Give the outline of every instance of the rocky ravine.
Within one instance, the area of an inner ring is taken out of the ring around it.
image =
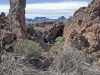
[[[18,56],[18,54],[10,53],[4,51],[0,57],[0,74],[3,75],[59,75],[57,74],[64,75],[99,75],[100,73],[100,58],[99,60],[95,59],[99,62],[95,62],[92,60],[93,59],[88,57],[88,53],[87,55],[86,52],[80,51],[80,50],[84,50],[90,53],[94,51],[99,51],[99,15],[94,15],[95,12],[98,12],[99,14],[99,10],[96,10],[99,8],[99,4],[100,0],[93,0],[90,5],[86,8],[86,7],[81,8],[77,11],[75,13],[73,17],[68,20],[66,26],[65,24],[65,29],[63,23],[43,23],[39,26],[35,27],[31,26],[25,26],[25,10],[26,0],[10,0],[10,12],[7,18],[4,13],[1,13],[0,18],[0,46],[1,52],[5,49],[5,45],[10,45],[8,51],[11,50],[10,52],[13,51],[13,44],[22,40],[27,39],[28,39],[39,42],[43,49],[48,50],[47,45],[48,47],[47,42],[51,42],[51,40],[54,41],[56,37],[61,36],[63,32],[63,27],[64,29],[64,36],[66,38],[65,50],[62,50],[57,53],[50,52],[50,53],[46,51],[44,52],[43,50],[39,51],[39,56],[36,52],[36,57],[32,50],[32,55],[31,56],[29,52],[29,57],[26,58],[25,56]],[[28,45],[25,45],[24,48],[26,48],[21,50],[30,50],[31,50],[30,47],[27,49]],[[38,46],[34,47],[31,41],[31,46],[33,51],[34,49]],[[19,46],[17,47],[21,49],[21,48],[23,48]],[[68,47],[69,45],[73,47]],[[76,48],[79,49],[79,50],[74,49]],[[21,51],[22,54],[23,52]],[[91,7],[91,11],[90,9]],[[89,13],[90,11],[90,15]]]
[[[84,50],[89,53],[96,52],[94,51],[99,51],[100,49],[100,0],[94,0],[86,7],[82,7],[75,12],[73,16],[74,17],[72,17],[68,19],[64,29],[64,34],[63,34],[66,40],[65,48],[69,45],[70,45],[80,50]]]
[[[28,39],[29,40],[35,41],[38,42],[40,45],[41,46],[41,51],[43,50],[44,51],[39,53],[40,55],[39,58],[32,58],[32,59],[31,58],[27,60],[28,64],[30,64],[33,65],[36,68],[40,69],[41,68],[41,69],[48,68],[52,63],[54,59],[53,56],[50,55],[50,56],[48,52],[49,52],[49,49],[51,48],[52,45],[47,44],[48,42],[51,42],[51,39],[52,41],[55,41],[55,38],[58,36],[63,34],[62,33],[63,33],[63,28],[64,28],[64,25],[63,22],[57,22],[57,23],[54,23],[54,22],[48,22],[47,23],[45,22],[45,23],[41,23],[41,25],[37,27],[33,27],[34,26],[28,25],[27,26],[25,25],[25,7],[26,7],[26,0],[9,0],[10,3],[10,9],[9,9],[9,13],[7,17],[3,11],[0,16],[0,54],[2,55],[0,56],[0,62],[1,62],[1,58],[2,58],[2,64],[3,64],[4,61],[7,61],[3,59],[3,57],[2,56],[4,56],[4,59],[7,51],[7,55],[8,57],[11,56],[13,58],[14,57],[14,61],[16,59],[16,56],[18,56],[19,57],[18,54],[17,55],[15,54],[15,55],[13,55],[14,53],[13,53],[15,49],[14,49],[14,45],[19,42],[22,42],[24,40]],[[9,54],[9,52],[12,52],[12,54],[8,55]],[[11,64],[7,62],[6,64]],[[9,60],[12,61],[12,59]],[[14,66],[16,63],[14,63]],[[35,28],[36,28],[36,31]],[[13,55],[13,56],[10,55]],[[4,66],[4,65],[1,65]],[[6,48],[6,47],[8,47]],[[34,55],[33,56],[34,57]],[[21,47],[22,48],[22,47]],[[18,50],[19,50],[19,49]],[[33,49],[34,50],[34,49]],[[32,52],[33,53],[33,52]],[[15,57],[14,56],[15,56]],[[13,74],[12,75],[13,75]]]
[[[22,40],[27,39],[33,40],[38,42],[43,49],[47,51],[49,50],[51,46],[45,43],[51,42],[51,40],[54,41],[57,36],[62,35],[64,26],[63,22],[56,22],[58,23],[51,22],[44,22],[39,25],[41,26],[33,27],[35,26],[25,25],[25,14],[26,0],[11,0],[9,1],[10,3],[10,7],[8,16],[6,16],[4,12],[1,13],[0,18],[0,41],[2,41],[1,43],[3,44],[1,45],[0,46],[2,46],[2,49],[5,49],[5,46],[9,44],[9,45],[13,43],[14,41],[18,41]],[[11,46],[10,49],[11,51]],[[35,29],[36,27],[36,31]]]

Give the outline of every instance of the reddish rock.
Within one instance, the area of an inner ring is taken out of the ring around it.
[[[90,46],[86,47],[85,48],[88,53],[92,53],[92,52],[100,50],[100,35],[99,37],[100,33],[100,0],[94,0],[86,7],[82,7],[74,13],[74,15],[70,18],[68,20],[65,25],[64,31],[64,35],[63,36],[65,37],[66,41],[65,47],[69,45],[71,43],[72,43],[74,42],[70,40],[72,39],[75,40],[74,37],[75,36],[78,34],[79,35],[83,36],[84,38],[85,39],[86,39],[89,44],[89,45]],[[80,40],[83,41],[83,39]],[[84,44],[86,43],[84,42],[83,42]],[[78,36],[77,39],[79,38]]]

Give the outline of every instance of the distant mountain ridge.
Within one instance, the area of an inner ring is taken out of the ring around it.
[[[45,17],[35,17],[34,19],[30,18],[26,18],[26,23],[30,24],[34,24],[40,22],[52,22],[50,21],[55,22],[59,22],[57,21],[62,22],[63,22],[67,20],[64,16],[62,16],[57,19],[52,19]]]

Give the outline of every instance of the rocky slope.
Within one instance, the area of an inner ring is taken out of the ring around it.
[[[80,50],[81,49],[89,53],[93,52],[98,51],[100,50],[100,0],[94,0],[86,7],[82,7],[76,11],[75,12],[73,16],[74,17],[72,17],[68,19],[64,29],[64,36],[66,40],[66,42],[65,46],[66,48],[69,44],[70,45]]]

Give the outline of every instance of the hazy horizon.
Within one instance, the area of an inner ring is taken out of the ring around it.
[[[32,0],[27,0],[26,11],[26,18],[30,18],[41,17],[46,17],[51,19],[55,19],[61,16],[65,16],[67,18],[70,16],[72,16],[74,12],[78,9],[83,6],[87,6],[91,1],[92,0],[80,0],[82,1],[78,0],[52,0],[54,1],[48,0],[49,1],[45,0],[36,0],[38,1]],[[0,12],[5,12],[7,15],[9,11],[9,6],[10,8],[9,4],[9,0],[4,0],[0,2]]]

